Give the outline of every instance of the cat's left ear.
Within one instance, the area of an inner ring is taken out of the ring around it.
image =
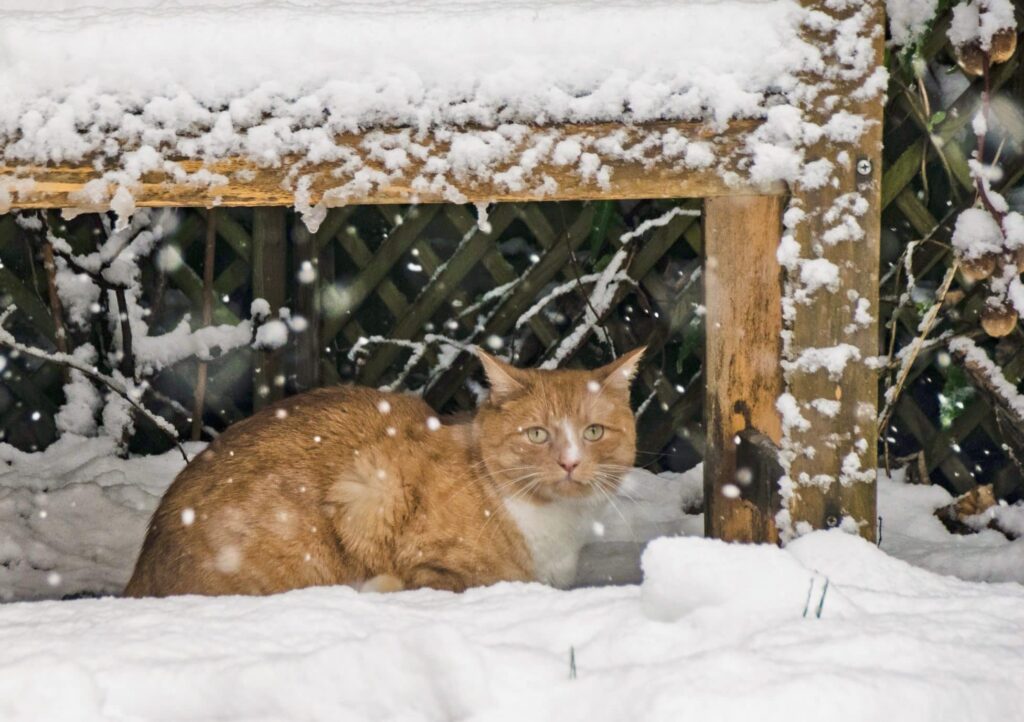
[[[490,388],[490,398],[493,403],[500,404],[510,397],[523,391],[526,386],[523,377],[523,372],[518,369],[495,358],[475,345],[473,349],[483,366]]]
[[[646,350],[646,346],[642,346],[623,355],[614,361],[596,370],[595,375],[605,388],[620,390],[628,393],[631,384],[637,373],[642,356]]]

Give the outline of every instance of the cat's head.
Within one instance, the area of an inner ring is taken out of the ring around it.
[[[540,370],[515,368],[478,350],[490,387],[489,398],[476,415],[475,424],[483,463],[505,497],[530,498],[541,503],[565,498],[604,497],[615,493],[624,473],[634,464],[636,437],[634,416],[630,406],[630,387],[644,349],[639,348],[596,370]]]

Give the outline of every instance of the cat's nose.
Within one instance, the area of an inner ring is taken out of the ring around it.
[[[559,464],[570,476],[573,470],[579,466],[579,461],[568,461],[560,460]]]

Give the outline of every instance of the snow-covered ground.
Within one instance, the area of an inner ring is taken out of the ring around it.
[[[130,575],[148,520],[160,497],[184,463],[176,452],[124,460],[114,456],[114,443],[107,438],[88,438],[67,434],[43,452],[24,453],[0,443],[0,589],[0,600],[60,599],[69,595],[118,594]],[[894,480],[883,477],[879,487],[879,512],[882,519],[882,549],[891,555],[936,572],[974,581],[1024,581],[1024,538],[1011,542],[994,530],[966,536],[950,534],[932,512],[952,500],[942,488],[905,485],[899,473]],[[701,467],[680,474],[655,475],[640,469],[633,471],[582,555],[578,586],[641,581],[639,558],[645,543],[659,536],[703,535],[703,516],[683,514],[682,509],[699,507],[702,495]],[[201,444],[187,444],[191,456],[203,449]]]
[[[838,531],[814,533],[782,548],[734,545],[688,537],[657,540],[645,552],[643,585],[558,591],[538,585],[504,584],[456,595],[426,590],[387,595],[361,595],[348,588],[308,589],[268,598],[195,598],[20,603],[0,606],[0,720],[390,720],[763,720],[881,720],[924,721],[1015,720],[1024,704],[1024,588],[1016,584],[977,584],[940,576],[893,558],[868,543]]]
[[[630,583],[625,586],[585,586],[566,593],[539,585],[503,584],[458,595],[425,590],[388,595],[361,595],[348,588],[308,589],[268,598],[87,599],[0,604],[0,720],[265,720],[632,719],[795,720],[1013,720],[1024,705],[1024,585],[992,581],[1024,581],[1024,539],[1012,543],[991,530],[968,536],[950,535],[931,512],[951,499],[944,490],[881,480],[882,549],[839,531],[804,536],[783,548],[726,544],[700,538],[703,518],[678,511],[700,501],[700,468],[681,474],[634,472],[583,555],[579,584]],[[55,598],[80,592],[114,593],[126,581],[149,514],[182,462],[177,454],[118,460],[109,441],[67,436],[45,451],[27,455],[0,444],[0,589],[8,600]]]

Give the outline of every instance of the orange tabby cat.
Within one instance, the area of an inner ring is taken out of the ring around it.
[[[373,592],[424,587],[459,591],[504,580],[537,580],[565,588],[573,582],[579,550],[635,454],[634,418],[629,405],[629,387],[643,349],[638,349],[595,371],[517,369],[480,352],[490,386],[490,397],[470,422],[443,426],[420,398],[357,387],[320,389],[287,399],[229,428],[178,475],[155,512],[126,595],[138,597],[183,594],[269,594],[307,586],[345,584]]]

